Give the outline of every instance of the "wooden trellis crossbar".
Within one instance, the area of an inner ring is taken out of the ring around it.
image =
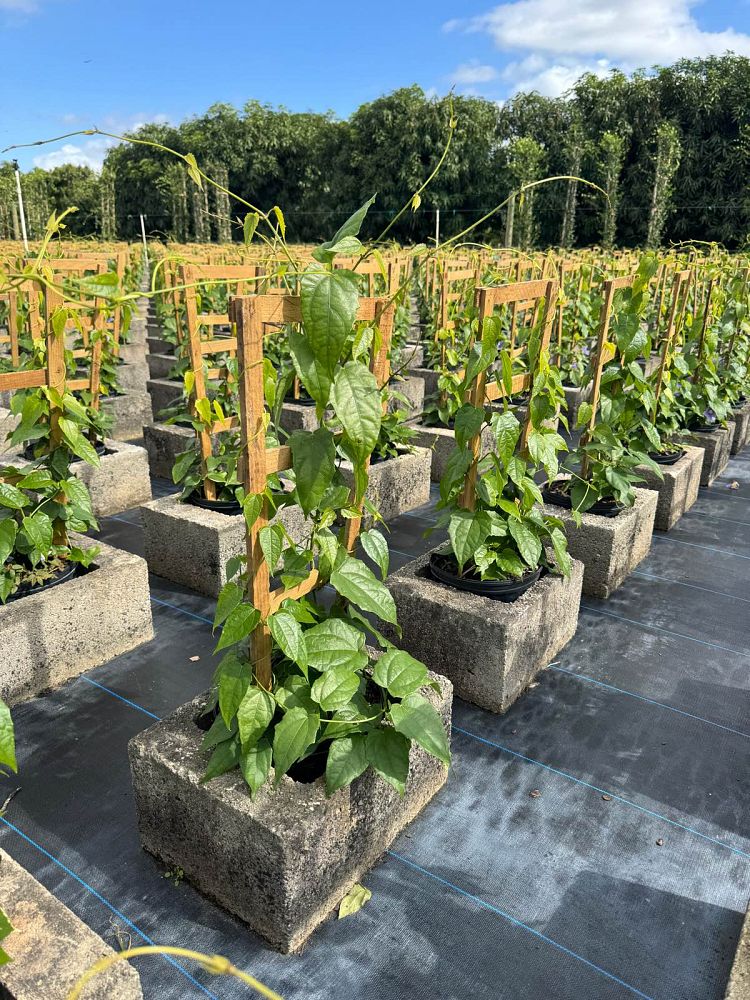
[[[558,282],[556,278],[520,282],[494,287],[481,287],[476,290],[475,299],[479,314],[480,331],[483,332],[485,322],[493,316],[495,309],[501,306],[512,306],[517,303],[539,303],[544,310],[539,348],[533,370],[513,376],[510,394],[530,389],[541,362],[542,356],[549,346],[555,312],[555,305],[559,287]],[[478,373],[467,392],[465,401],[480,409],[487,403],[508,396],[505,386],[497,384],[487,386],[487,369]],[[467,472],[460,504],[465,509],[474,510],[476,505],[476,484],[478,465],[481,458],[481,430],[471,438],[468,447],[472,454],[472,462]],[[522,451],[526,446],[531,429],[531,406],[528,405],[520,440]]]
[[[235,298],[230,305],[230,314],[237,328],[240,412],[242,441],[240,477],[247,495],[259,494],[266,490],[268,472],[281,472],[291,468],[291,448],[266,449],[264,384],[263,377],[264,338],[270,334],[268,327],[302,323],[300,297],[290,295],[259,295]],[[273,568],[266,563],[260,543],[260,530],[268,524],[268,510],[266,502],[247,535],[248,598],[261,615],[261,621],[251,636],[250,649],[257,682],[268,690],[272,681],[271,658],[272,642],[266,619],[287,599],[298,598],[312,591],[318,582],[318,572],[314,568],[307,578],[292,588],[271,590],[270,579]],[[379,386],[387,382],[388,360],[393,321],[393,303],[387,298],[360,298],[356,320],[377,323],[381,333],[379,350],[372,355],[370,367]],[[361,517],[346,519],[345,542],[349,551],[353,550],[361,526]]]

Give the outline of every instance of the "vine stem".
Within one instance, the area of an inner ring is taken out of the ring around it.
[[[131,948],[100,959],[81,976],[68,995],[67,1000],[80,1000],[86,986],[93,978],[119,962],[136,957],[151,955],[168,955],[190,959],[197,962],[211,974],[233,976],[252,988],[267,1000],[284,1000],[281,996],[247,973],[237,968],[226,958],[216,955],[210,955],[184,948],[154,945]]]

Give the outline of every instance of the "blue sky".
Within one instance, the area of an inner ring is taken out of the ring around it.
[[[179,121],[219,101],[240,105],[251,98],[300,110],[331,110],[344,117],[357,106],[399,86],[417,83],[429,92],[445,93],[450,87],[502,101],[520,89],[537,89],[549,95],[560,93],[585,69],[603,74],[615,66],[627,69],[731,50],[750,56],[750,0],[530,0],[501,3],[473,0],[460,6],[451,0],[379,0],[375,3],[325,2],[254,3],[242,0],[209,3],[183,0],[0,0],[0,36],[4,82],[0,96],[0,148],[96,125],[118,133],[146,121]],[[22,167],[51,166],[61,162],[101,163],[104,140],[75,137],[52,146],[16,152]]]

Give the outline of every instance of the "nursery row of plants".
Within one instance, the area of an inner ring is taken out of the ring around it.
[[[448,250],[364,246],[357,237],[370,202],[318,247],[286,244],[277,215],[272,243],[257,244],[256,229],[267,220],[247,215],[244,246],[90,246],[59,240],[59,218],[29,259],[13,243],[0,245],[0,422],[8,434],[0,476],[0,642],[16,666],[0,679],[0,694],[12,705],[138,646],[153,636],[147,570],[215,598],[216,666],[210,690],[130,741],[130,758],[142,845],[282,950],[295,952],[443,785],[449,769],[452,694],[492,712],[505,712],[575,634],[581,593],[606,599],[647,556],[654,530],[669,531],[748,440],[749,262],[715,248],[637,254],[591,250],[527,255],[481,247]],[[388,521],[430,502],[430,482],[438,483],[439,545],[389,575]],[[100,515],[140,505],[146,560],[87,538]],[[174,482],[177,492],[152,501],[148,473]],[[27,620],[40,608],[43,636],[28,643]],[[0,761],[15,768],[8,715]],[[308,880],[311,855],[320,878]],[[238,816],[248,835],[236,837]]]

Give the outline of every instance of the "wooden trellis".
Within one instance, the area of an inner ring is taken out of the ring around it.
[[[476,407],[483,407],[488,403],[531,389],[544,352],[549,346],[555,312],[555,305],[559,288],[557,279],[540,279],[494,287],[481,287],[476,290],[475,299],[479,314],[480,330],[493,315],[496,309],[502,306],[532,308],[538,313],[539,307],[544,309],[542,335],[534,369],[512,376],[510,392],[506,392],[505,386],[496,382],[487,385],[487,369],[478,373],[467,392],[466,401]],[[481,430],[470,439],[469,448],[472,453],[472,462],[467,473],[460,503],[465,509],[474,510],[476,503],[476,482],[478,465],[481,457]],[[525,449],[532,427],[531,406],[528,405],[521,433],[520,448]]]
[[[268,475],[289,470],[292,466],[290,446],[266,448],[263,372],[264,340],[279,325],[302,323],[300,296],[259,295],[239,297],[231,302],[230,313],[237,329],[237,351],[239,374],[240,424],[242,439],[241,462],[241,479],[247,494],[260,494],[265,490]],[[312,591],[318,582],[318,571],[314,568],[304,581],[291,588],[272,590],[270,585],[271,567],[266,563],[260,543],[260,530],[268,524],[268,510],[265,502],[259,516],[247,533],[247,563],[250,600],[261,616],[261,622],[252,633],[250,647],[257,683],[270,689],[272,679],[271,660],[271,635],[265,621],[287,599],[299,598]],[[370,368],[380,386],[387,380],[388,354],[393,322],[393,304],[388,298],[361,298],[356,319],[377,324],[381,332],[380,350],[372,356]],[[346,549],[353,551],[361,524],[361,517],[347,519],[345,534]]]
[[[661,344],[661,359],[658,371],[655,389],[655,398],[652,416],[655,420],[658,410],[658,402],[664,383],[664,378],[670,364],[670,354],[672,345],[685,313],[689,288],[690,270],[683,270],[675,273],[671,289],[671,300],[667,328]]]

